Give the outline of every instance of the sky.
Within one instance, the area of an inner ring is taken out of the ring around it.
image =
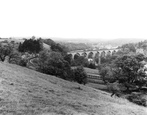
[[[0,37],[30,37],[28,36],[46,37],[71,38],[76,38],[83,39],[87,38],[92,39],[103,39],[107,40],[119,38],[147,38],[147,0],[0,0]]]

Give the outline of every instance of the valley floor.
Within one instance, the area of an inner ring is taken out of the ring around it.
[[[77,83],[67,81],[57,78],[53,76],[43,74],[26,68],[22,67],[16,65],[3,63],[1,61],[0,66],[0,115],[147,115],[147,108],[136,105],[127,101],[127,100],[120,98],[114,97],[110,97],[110,94],[90,87],[82,85],[80,85]]]

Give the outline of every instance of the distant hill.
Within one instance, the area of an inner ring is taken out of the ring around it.
[[[59,38],[54,38],[52,39],[58,42],[71,43],[77,43],[75,44],[80,43],[91,44],[95,44],[99,43],[97,44],[109,45],[116,46],[120,46],[124,44],[131,43],[136,43],[142,41],[147,40],[147,39],[141,38],[121,38],[109,40],[103,39],[97,38],[99,39],[93,39],[89,38],[83,39],[67,39],[61,38],[63,39]]]
[[[147,115],[147,111],[145,107],[141,107],[132,103],[131,103],[124,99],[115,97],[112,98],[109,93],[104,92],[90,87],[78,84],[78,83],[66,81],[57,77],[40,73],[26,68],[11,64],[3,63],[1,61],[0,66],[0,114],[11,115]]]
[[[131,38],[123,38],[125,39],[121,38],[123,39],[116,39],[103,42],[101,42],[105,45],[119,46],[123,45],[124,44],[131,43],[135,43],[146,40],[144,39],[137,39],[133,38],[135,39]]]
[[[71,43],[91,43],[91,39],[85,38],[87,39],[81,38],[50,38],[53,40],[57,42]]]
[[[13,41],[17,43],[24,42],[24,40],[22,39],[8,38],[0,38],[0,42],[6,41],[10,42]]]

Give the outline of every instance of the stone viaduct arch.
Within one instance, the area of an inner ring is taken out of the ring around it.
[[[72,54],[72,58],[74,59],[75,55],[81,56],[85,56],[83,57],[90,59],[94,59],[94,61],[98,62],[95,60],[99,60],[98,64],[99,63],[100,64],[101,57],[105,57],[109,55],[110,56],[115,54],[119,49],[109,49],[107,50],[97,50],[99,51],[95,50],[85,51],[80,50],[78,51],[74,51],[68,52],[68,54]]]

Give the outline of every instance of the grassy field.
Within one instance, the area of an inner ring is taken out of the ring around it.
[[[107,90],[107,87],[101,79],[88,78],[88,81],[87,86],[88,86],[98,89],[105,91]],[[84,68],[85,72],[88,74],[94,74],[92,75],[96,74],[94,75],[99,75],[99,73],[97,69]]]
[[[103,84],[105,83],[101,80],[95,79],[88,79],[88,82],[96,84]]]
[[[102,80],[96,79],[92,79],[88,78],[88,83],[86,85],[91,87],[105,91],[109,90],[107,88],[107,87]]]
[[[78,83],[66,81],[62,79],[52,76],[43,74],[26,68],[15,65],[3,63],[0,63],[0,115],[147,115],[147,110],[145,107],[141,107],[127,101],[127,100],[120,98],[114,97],[112,98],[109,93],[104,92],[90,87],[78,84]]]
[[[96,69],[92,69],[85,67],[84,68],[85,72],[91,74],[99,74],[98,70]],[[75,66],[72,67],[73,69],[77,67]]]
[[[92,69],[84,67],[85,72],[91,74],[99,74],[98,70],[96,69]]]

